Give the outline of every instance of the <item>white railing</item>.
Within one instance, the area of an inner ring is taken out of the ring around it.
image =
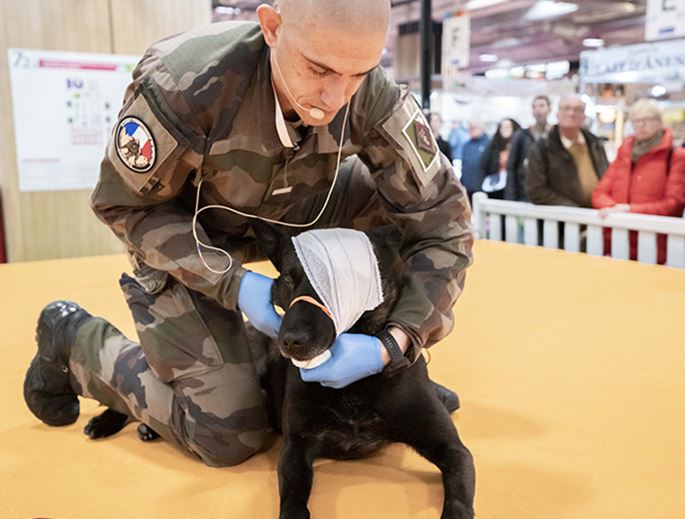
[[[588,254],[600,256],[604,254],[603,228],[611,228],[611,250],[607,251],[612,258],[629,259],[629,231],[638,231],[638,262],[653,264],[657,263],[657,234],[667,234],[667,251],[666,266],[685,268],[685,218],[653,216],[630,213],[614,213],[603,219],[599,217],[597,210],[557,206],[545,206],[526,203],[489,199],[485,193],[475,193],[473,197],[473,214],[474,228],[477,238],[499,240],[536,246],[540,244],[548,248],[560,248],[572,252],[579,252],[581,248],[581,226],[585,235],[585,249]],[[538,221],[542,221],[542,241],[540,242],[538,234]],[[559,228],[563,226],[563,244],[559,243]]]

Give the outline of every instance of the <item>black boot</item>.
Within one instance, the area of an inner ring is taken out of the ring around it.
[[[69,352],[79,326],[85,319],[92,316],[76,304],[66,301],[56,301],[46,306],[41,313],[37,324],[36,337],[38,351],[31,363],[24,382],[24,397],[28,407],[35,416],[48,425],[58,426],[72,424],[79,416],[79,401],[70,383]]]
[[[444,405],[450,414],[460,408],[460,402],[457,394],[453,391],[433,381],[431,381],[436,391],[438,398]]]

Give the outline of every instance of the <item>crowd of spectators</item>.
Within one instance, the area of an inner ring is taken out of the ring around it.
[[[557,114],[557,124],[550,125],[551,101],[546,95],[535,96],[532,103],[533,125],[523,128],[512,118],[501,118],[491,139],[487,134],[481,121],[470,121],[467,138],[453,127],[448,139],[438,139],[439,146],[450,152],[449,158],[459,160],[461,167],[461,180],[471,199],[475,192],[486,192],[488,197],[544,205],[554,205],[597,209],[601,218],[620,212],[627,212],[676,217],[682,217],[685,206],[685,149],[675,145],[672,130],[664,126],[662,111],[655,100],[641,98],[629,108],[628,119],[634,133],[624,140],[611,164],[607,158],[603,140],[586,128],[586,103],[580,95],[571,94],[560,97]],[[664,264],[666,256],[666,236],[660,234],[657,238],[657,261]],[[631,260],[637,258],[637,233],[631,231],[629,239]],[[604,250],[609,252],[611,235],[606,231]],[[442,123],[438,117],[433,126],[437,134]]]

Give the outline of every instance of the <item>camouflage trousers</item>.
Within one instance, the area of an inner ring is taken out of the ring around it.
[[[134,271],[134,278],[122,274],[120,284],[136,325],[139,343],[130,340],[104,319],[93,318],[81,324],[70,354],[72,384],[79,395],[96,399],[101,403],[148,425],[165,439],[211,466],[227,466],[239,463],[258,451],[264,443],[267,432],[267,420],[263,394],[247,339],[242,315],[239,311],[226,309],[213,300],[184,286],[163,272],[141,264]],[[385,221],[369,171],[356,159],[343,163],[330,204],[317,227],[345,226],[364,230]],[[326,192],[311,199],[311,218],[320,211]]]

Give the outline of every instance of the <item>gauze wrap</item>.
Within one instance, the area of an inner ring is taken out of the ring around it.
[[[366,234],[352,229],[335,228],[308,231],[292,238],[296,253],[311,284],[322,302],[332,314],[337,336],[346,331],[355,323],[364,312],[375,308],[383,302],[383,297],[380,274],[376,257],[371,243]]]

